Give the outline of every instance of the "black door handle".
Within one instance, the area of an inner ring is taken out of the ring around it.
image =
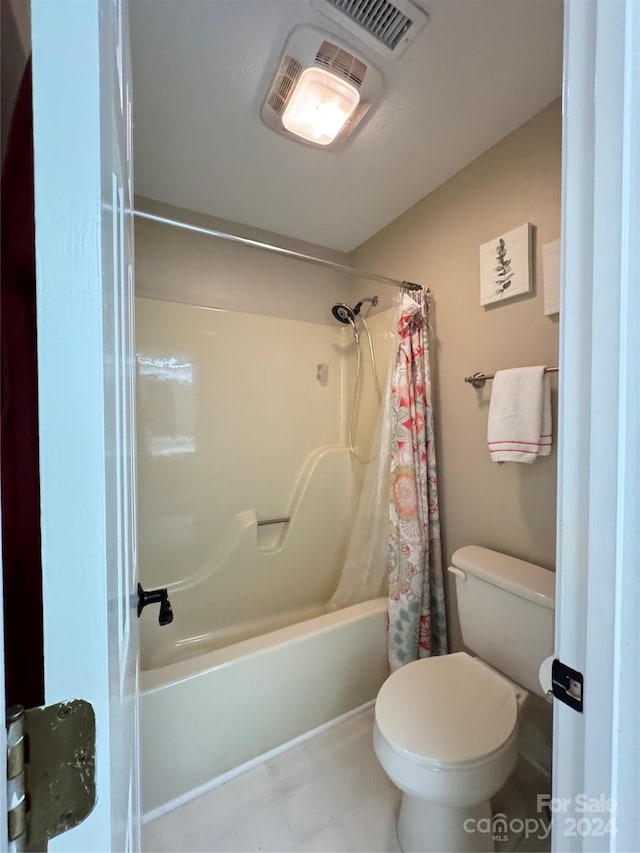
[[[158,619],[160,626],[169,625],[173,620],[173,612],[166,588],[154,590],[145,591],[139,583],[137,587],[138,593],[138,598],[137,613],[139,618],[146,605],[160,603],[159,618]]]

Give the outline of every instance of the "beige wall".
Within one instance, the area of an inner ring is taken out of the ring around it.
[[[462,544],[479,544],[553,568],[555,560],[556,448],[550,458],[536,460],[532,465],[491,463],[486,446],[486,426],[491,383],[481,392],[462,382],[465,374],[533,364],[558,364],[558,322],[543,315],[541,245],[560,237],[561,103],[554,102],[360,247],[350,258],[356,266],[430,285],[435,295],[434,354],[435,396],[442,531],[445,560]],[[535,225],[535,294],[485,310],[479,303],[479,245],[527,221]],[[556,435],[557,379],[552,378],[554,429]],[[456,613],[451,613],[452,640],[457,639]]]
[[[136,292],[138,296],[325,324],[336,326],[329,309],[335,301],[351,302],[354,289],[353,279],[336,271],[206,236],[136,218],[135,228],[136,250]],[[348,255],[282,236],[138,197],[136,201],[136,209],[201,227],[230,233],[344,264],[348,261]]]

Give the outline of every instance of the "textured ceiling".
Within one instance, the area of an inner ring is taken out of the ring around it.
[[[136,192],[142,196],[348,252],[387,224],[557,97],[561,90],[562,40],[562,0],[418,0],[431,21],[397,62],[374,53],[312,8],[307,0],[135,0],[130,4],[134,77],[135,164]],[[363,124],[345,146],[335,151],[309,148],[276,133],[261,123],[260,110],[289,32],[300,23],[310,23],[339,36],[375,64],[384,77],[384,90]]]

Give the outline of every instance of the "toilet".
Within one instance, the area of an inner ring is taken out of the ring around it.
[[[374,750],[385,772],[403,794],[397,824],[398,838],[402,851],[485,851],[493,849],[490,827],[491,799],[506,783],[514,769],[518,753],[518,718],[530,692],[543,695],[538,679],[539,666],[553,651],[555,594],[555,574],[541,567],[477,546],[465,546],[454,553],[449,570],[456,578],[456,596],[463,641],[468,651],[414,661],[394,672],[381,687],[375,703]]]

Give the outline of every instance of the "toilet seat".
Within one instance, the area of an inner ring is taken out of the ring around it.
[[[412,662],[393,673],[383,685],[376,700],[375,719],[378,732],[390,748],[412,762],[435,768],[466,768],[486,762],[510,744],[515,735],[518,712],[516,695],[510,683],[470,655],[462,652]]]

